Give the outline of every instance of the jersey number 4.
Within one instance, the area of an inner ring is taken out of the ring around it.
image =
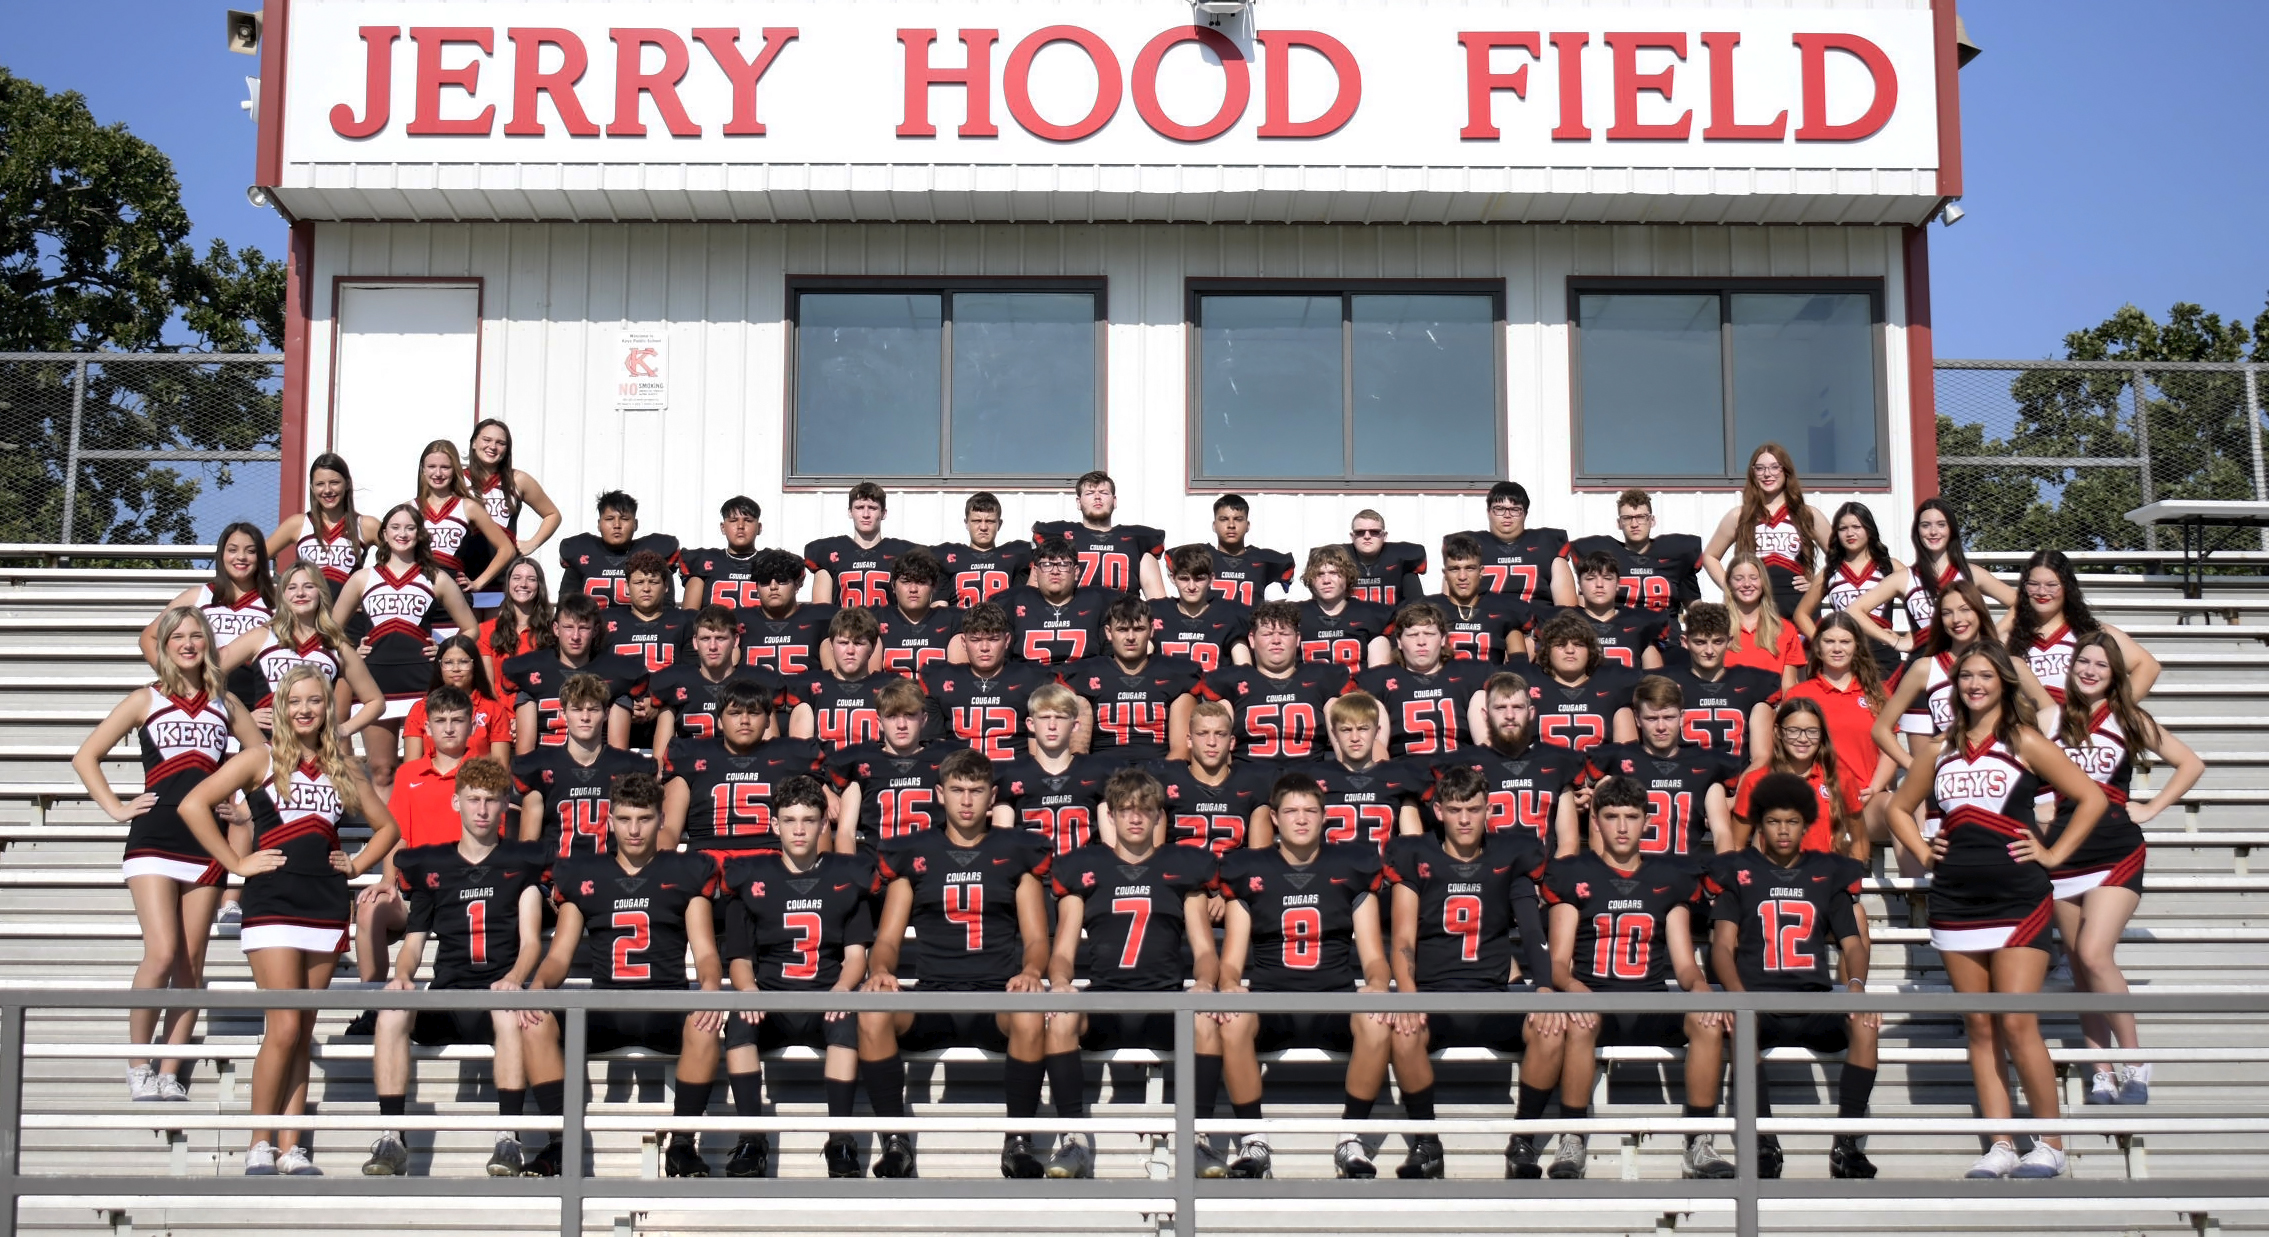
[[[956,884],[946,886],[943,891],[944,913],[947,921],[963,926],[966,935],[965,947],[968,952],[980,952],[984,949],[983,886],[978,884]]]

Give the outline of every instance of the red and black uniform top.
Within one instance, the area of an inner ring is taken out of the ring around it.
[[[1013,810],[1020,827],[1047,839],[1054,854],[1064,855],[1093,841],[1103,805],[1104,787],[1119,764],[1091,755],[1074,755],[1062,773],[1049,773],[1036,759],[1026,754],[995,768],[996,802]]]
[[[803,555],[807,573],[827,573],[834,582],[834,603],[839,607],[884,607],[892,604],[888,586],[899,557],[918,547],[913,543],[892,537],[880,538],[873,547],[861,546],[847,534],[814,540],[806,545]]]
[[[1494,669],[1507,658],[1510,634],[1517,632],[1525,634],[1537,625],[1536,609],[1512,594],[1481,592],[1471,604],[1460,604],[1444,593],[1422,598],[1442,611],[1447,623],[1443,635],[1447,657],[1490,665]]]
[[[1708,857],[1716,850],[1705,809],[1710,788],[1723,786],[1730,795],[1747,762],[1735,755],[1681,742],[1669,756],[1655,756],[1641,743],[1600,745],[1586,753],[1589,777],[1613,775],[1631,779],[1647,790],[1647,826],[1640,843],[1641,854]]]
[[[871,892],[874,882],[873,856],[822,852],[808,870],[796,873],[779,853],[734,858],[727,866],[722,881],[725,959],[746,958],[752,962],[759,991],[831,990],[840,978],[847,948],[873,944],[875,933]]]
[[[407,932],[426,934],[436,942],[434,989],[485,989],[506,975],[517,962],[520,947],[519,900],[524,889],[541,886],[553,862],[552,856],[538,843],[501,842],[479,864],[466,861],[455,842],[401,849],[394,858],[399,889],[407,903]]]
[[[1484,529],[1468,533],[1480,547],[1484,587],[1491,592],[1508,593],[1532,605],[1550,605],[1553,601],[1551,594],[1552,564],[1567,553],[1568,539],[1565,530],[1548,527],[1527,528],[1513,539],[1505,540]]]
[[[820,746],[808,740],[781,738],[761,743],[745,754],[732,754],[721,740],[696,740],[674,744],[668,756],[669,777],[686,782],[688,802],[681,841],[689,852],[731,852],[778,849],[773,817],[775,791],[794,775],[823,776],[823,760]]]
[[[1151,600],[1153,643],[1161,656],[1187,658],[1207,674],[1233,663],[1231,649],[1248,638],[1250,613],[1248,608],[1216,597],[1195,617],[1182,612],[1178,599]]]
[[[582,957],[590,959],[590,981],[593,988],[684,990],[688,985],[687,960],[689,945],[686,910],[695,900],[709,897],[715,882],[715,869],[703,856],[673,852],[659,853],[636,874],[626,873],[612,854],[561,860],[553,870],[552,898],[557,905],[575,904],[585,920]]]
[[[1475,693],[1481,692],[1497,668],[1479,661],[1447,660],[1431,674],[1424,674],[1393,664],[1372,668],[1356,675],[1356,686],[1381,701],[1391,726],[1389,750],[1393,757],[1432,757],[1453,751],[1471,741],[1466,724],[1466,709]]]
[[[1133,524],[1117,524],[1105,530],[1095,530],[1078,521],[1039,521],[1033,525],[1034,545],[1059,537],[1070,539],[1079,563],[1078,588],[1098,588],[1114,595],[1139,590],[1141,585],[1138,564],[1142,557],[1160,558],[1166,537],[1161,529]]]
[[[963,543],[942,543],[931,550],[944,572],[946,590],[942,598],[961,608],[971,607],[1025,583],[1029,575],[1032,547],[1027,542],[998,542],[990,549],[979,549]]]
[[[858,845],[866,852],[909,833],[934,827],[938,767],[962,745],[940,740],[905,754],[894,753],[879,743],[862,744],[826,755],[826,773],[839,792],[856,783],[861,789],[858,817],[854,826]]]
[[[1248,608],[1266,600],[1266,588],[1272,584],[1290,588],[1295,574],[1295,563],[1292,557],[1277,551],[1249,546],[1237,554],[1231,554],[1216,545],[1207,545],[1212,565],[1212,590],[1222,598]]]
[[[1195,692],[1204,674],[1192,660],[1168,656],[1150,657],[1139,673],[1127,674],[1113,656],[1104,655],[1073,664],[1063,674],[1063,682],[1092,706],[1095,724],[1089,752],[1119,765],[1163,760],[1167,753],[1169,713],[1175,700]]]
[[[639,536],[620,549],[608,546],[596,533],[582,533],[565,538],[560,544],[560,561],[563,571],[559,588],[560,597],[579,592],[589,595],[602,607],[613,605],[628,606],[627,561],[636,553],[649,550],[663,557],[668,567],[663,582],[665,590],[673,590],[677,575],[684,569],[680,544],[675,537],[658,533]]]
[[[1204,848],[1220,856],[1247,846],[1252,815],[1259,808],[1267,806],[1279,769],[1247,763],[1230,762],[1224,782],[1216,786],[1200,779],[1188,761],[1154,765],[1151,770],[1163,785],[1168,838],[1175,844]]]
[[[781,697],[785,706],[808,705],[812,709],[815,738],[823,745],[837,751],[864,743],[880,741],[881,721],[876,695],[885,685],[904,676],[886,670],[848,679],[823,671],[787,679]]]
[[[1577,559],[1594,552],[1605,552],[1615,559],[1620,569],[1618,604],[1672,615],[1700,597],[1699,576],[1704,547],[1700,537],[1689,534],[1670,534],[1653,537],[1645,551],[1632,550],[1625,541],[1613,536],[1589,536],[1575,540],[1568,548],[1569,557]]]
[[[1079,588],[1059,603],[1050,601],[1035,587],[1014,588],[1001,600],[1010,617],[1012,628],[1011,656],[1035,663],[1062,666],[1096,654],[1104,648],[1103,613],[1118,594],[1101,589]]]
[[[1431,767],[1417,760],[1392,760],[1377,762],[1359,770],[1350,770],[1336,761],[1326,760],[1303,767],[1300,771],[1314,777],[1322,789],[1325,820],[1324,841],[1331,844],[1363,842],[1382,852],[1396,834],[1402,805],[1419,803],[1429,795],[1435,780]]]
[[[1351,544],[1346,545],[1356,564],[1355,578],[1350,581],[1350,594],[1354,599],[1393,608],[1420,597],[1423,589],[1422,577],[1429,567],[1426,549],[1415,543],[1388,541],[1376,556],[1368,560]]]
[[[505,660],[501,668],[502,689],[513,695],[515,709],[521,702],[535,705],[539,748],[565,745],[567,738],[559,693],[568,678],[581,672],[596,675],[606,683],[612,703],[627,707],[651,689],[650,674],[642,660],[603,652],[595,654],[583,667],[568,666],[554,649],[540,649]]]
[[[1660,644],[1671,618],[1669,614],[1628,607],[1620,608],[1610,617],[1603,619],[1597,617],[1581,606],[1553,610],[1550,618],[1565,614],[1578,616],[1591,627],[1598,639],[1601,653],[1601,667],[1640,670],[1645,651]]]
[[[1325,710],[1330,700],[1349,691],[1352,681],[1347,671],[1333,662],[1296,664],[1284,679],[1272,678],[1255,665],[1228,665],[1203,678],[1196,693],[1201,699],[1226,701],[1233,710],[1238,754],[1246,759],[1297,763],[1315,759],[1330,751],[1325,725]]]
[[[935,665],[918,675],[919,680],[942,714],[946,730],[995,762],[1005,761],[1021,750],[1026,733],[1025,720],[1029,696],[1041,687],[1061,680],[1057,673],[1040,664],[1010,660],[991,676],[980,676],[972,665]]]
[[[653,677],[649,689],[660,707],[673,712],[675,728],[674,739],[709,739],[716,736],[718,703],[724,685],[737,680],[754,683],[766,694],[768,712],[777,709],[785,683],[771,671],[741,666],[734,667],[723,682],[713,682],[704,675],[697,664],[689,660]]]
[[[1337,614],[1326,614],[1319,602],[1312,599],[1300,603],[1300,657],[1303,662],[1332,662],[1344,667],[1351,675],[1367,665],[1367,651],[1372,640],[1388,634],[1392,626],[1393,611],[1387,606],[1348,599]]]
[[[1595,852],[1584,851],[1549,862],[1541,889],[1546,906],[1571,905],[1579,913],[1572,967],[1574,977],[1594,991],[1659,991],[1675,972],[1666,925],[1673,908],[1697,906],[1700,876],[1674,860],[1641,858],[1631,871],[1618,870]]]
[[[685,551],[681,569],[684,577],[704,581],[703,602],[737,610],[752,610],[760,607],[761,599],[752,569],[754,558],[761,551],[753,548],[746,557],[736,555],[726,548]]]
[[[541,747],[513,761],[513,777],[521,794],[541,793],[544,804],[542,843],[545,853],[562,860],[574,857],[610,852],[609,799],[616,780],[633,772],[652,772],[653,762],[618,748],[602,747],[592,765],[578,764],[567,747]]]
[[[695,612],[675,607],[665,607],[652,619],[638,618],[627,604],[611,607],[602,614],[596,644],[603,653],[642,661],[650,675],[659,673],[678,663],[689,651]]]
[[[1482,774],[1488,785],[1489,827],[1492,833],[1518,828],[1533,836],[1548,853],[1556,848],[1555,828],[1559,797],[1580,786],[1586,770],[1585,757],[1564,747],[1538,741],[1517,756],[1508,756],[1489,746],[1469,746],[1433,763],[1437,773],[1455,764],[1470,767]]]
[[[909,675],[924,667],[947,660],[949,644],[961,629],[961,610],[951,606],[936,606],[920,618],[909,618],[896,604],[877,610],[878,639],[884,671]]]
[[[1612,739],[1616,712],[1631,705],[1632,694],[1639,676],[1620,671],[1604,663],[1579,686],[1566,687],[1537,666],[1530,692],[1536,711],[1537,738],[1542,742],[1566,747],[1580,753]]]
[[[826,642],[828,629],[838,608],[833,605],[801,602],[784,618],[774,619],[759,607],[744,608],[741,612],[741,664],[769,670],[786,679],[821,671],[820,646]]]
[[[1216,878],[1216,862],[1208,852],[1190,847],[1162,845],[1140,863],[1128,863],[1112,848],[1095,844],[1057,858],[1050,880],[1055,897],[1079,896],[1082,900],[1082,921],[1091,958],[1088,991],[1181,991],[1190,969],[1183,960],[1186,935],[1186,899],[1207,892]]]
[[[1682,692],[1681,740],[1724,753],[1745,762],[1749,748],[1749,721],[1756,704],[1777,704],[1782,690],[1780,678],[1774,673],[1750,666],[1725,666],[1723,675],[1714,682],[1701,680],[1689,666],[1653,671],[1678,685]]]
[[[879,897],[893,880],[907,879],[914,897],[909,923],[915,934],[915,960],[923,989],[951,991],[1000,990],[1024,968],[1024,950],[1016,893],[1025,874],[1046,882],[1054,856],[1046,839],[1024,829],[990,829],[970,848],[955,847],[944,827],[917,831],[883,845],[877,853],[874,892]]]
[[[1325,992],[1350,990],[1361,979],[1354,934],[1354,912],[1381,887],[1382,859],[1377,847],[1365,844],[1326,845],[1304,867],[1291,864],[1277,847],[1240,850],[1223,857],[1217,884],[1221,892],[1245,905],[1250,919],[1250,950],[1243,974],[1251,991]]]
[[[1420,991],[1501,991],[1510,984],[1515,951],[1513,932],[1518,928],[1521,968],[1532,984],[1549,985],[1551,974],[1546,926],[1538,904],[1537,884],[1548,866],[1546,852],[1524,832],[1486,834],[1480,854],[1470,862],[1453,859],[1439,838],[1430,834],[1397,837],[1389,844],[1384,861],[1384,881],[1410,889],[1419,898],[1414,973]]]
[[[1779,869],[1753,847],[1712,857],[1704,877],[1704,888],[1711,898],[1711,921],[1737,924],[1736,967],[1745,989],[1753,991],[1827,991],[1834,985],[1829,954],[1842,940],[1859,935],[1858,902],[1868,867],[1855,859],[1819,851],[1800,851],[1792,867]]]

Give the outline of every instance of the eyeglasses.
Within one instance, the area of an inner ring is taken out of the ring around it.
[[[1488,509],[1491,513],[1516,514],[1525,514],[1528,509],[1522,505],[1506,503],[1489,505]]]
[[[1778,731],[1784,739],[1818,741],[1823,733],[1821,729],[1812,727],[1783,727]]]

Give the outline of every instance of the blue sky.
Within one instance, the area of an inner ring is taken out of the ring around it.
[[[2260,100],[2259,49],[2269,45],[2269,5],[2255,0],[1971,0],[1964,17],[1986,54],[1962,72],[1968,218],[1932,233],[1937,341],[1940,356],[2033,357],[2056,354],[2064,332],[2093,324],[2130,301],[2159,316],[2177,299],[2250,320],[2269,294],[2269,230],[2258,226],[2269,197],[2269,165],[2254,148]],[[253,127],[237,106],[256,61],[223,50],[223,4],[201,0],[0,0],[10,32],[0,63],[50,88],[78,89],[104,122],[121,121],[173,157],[198,234],[281,253],[285,233],[274,215],[248,206],[242,192],[252,179]]]

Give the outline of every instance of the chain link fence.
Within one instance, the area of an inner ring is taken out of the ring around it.
[[[2269,366],[2250,364],[1939,360],[1935,376],[1941,490],[1961,511],[1969,548],[1984,550],[2172,550],[2175,536],[2128,522],[2126,512],[2163,499],[2269,500],[2269,479],[2264,470],[2262,404]],[[2208,530],[2209,549],[2269,550],[2269,538],[2254,530]]]
[[[0,543],[192,545],[211,543],[229,522],[247,519],[265,529],[273,523],[280,486],[282,354],[0,354]]]

